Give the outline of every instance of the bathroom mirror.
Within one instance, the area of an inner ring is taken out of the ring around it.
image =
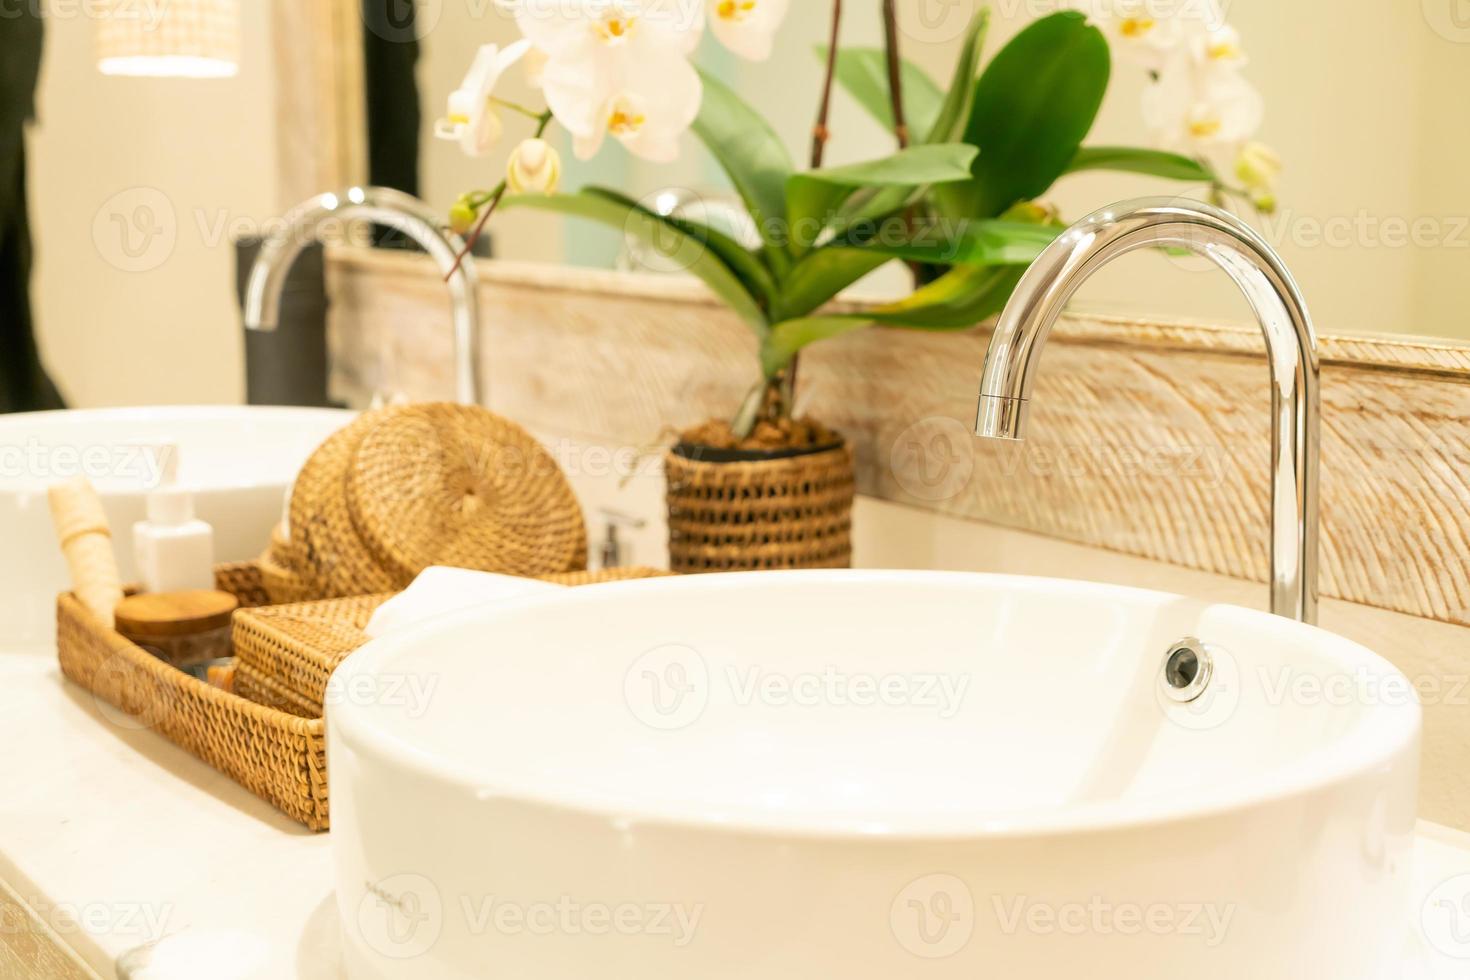
[[[1470,9],[1460,0],[1424,0],[1387,7],[1325,0],[1221,0],[1220,13],[1239,33],[1247,63],[1243,72],[1265,99],[1260,136],[1283,160],[1276,214],[1252,218],[1299,276],[1322,333],[1421,334],[1470,340],[1470,119],[1463,110],[1464,93],[1470,89]],[[475,161],[432,135],[433,126],[481,43],[508,43],[520,36],[511,15],[493,5],[433,0],[417,4],[420,194],[446,210],[461,191],[493,184],[505,153]],[[815,114],[822,67],[812,49],[825,40],[831,4],[817,0],[793,2],[770,63],[756,65],[730,56],[707,36],[700,62],[714,65],[774,122],[795,156],[803,154]],[[1233,285],[1201,261],[1140,253],[1090,283],[1077,302],[1104,312],[1205,320],[1245,320],[1249,315]],[[620,243],[602,229],[545,215],[515,213],[498,217],[497,255],[597,265],[612,264]],[[566,153],[570,186],[592,181],[646,194],[670,187],[717,194],[723,186],[717,169],[692,137],[676,165],[647,165],[614,148],[583,165]],[[900,0],[902,54],[940,80],[949,78],[967,24],[982,0]],[[1140,103],[1150,79],[1142,66],[1115,52],[1112,82],[1089,143],[1153,145]],[[1100,206],[1132,196],[1200,192],[1168,181],[1113,172],[1066,177],[1046,199],[1073,220]],[[830,162],[849,162],[889,153],[893,139],[844,93],[835,96]],[[1057,8],[1057,0],[994,1],[987,58],[1027,24]],[[848,0],[842,37],[850,43],[882,45],[880,0]],[[507,89],[513,97],[534,95],[518,76]],[[1168,0],[1171,7],[1202,7],[1214,0]]]
[[[314,194],[370,179],[415,192],[446,217],[460,192],[496,183],[511,142],[475,160],[433,132],[480,46],[519,38],[512,10],[500,0],[241,0],[229,38],[231,61],[213,77],[135,77],[103,73],[96,25],[101,4],[33,1],[0,5],[0,134],[10,226],[19,200],[29,203],[31,319],[37,352],[71,405],[238,401],[244,394],[235,240],[268,231],[286,208]],[[1298,276],[1323,334],[1376,333],[1470,340],[1470,178],[1470,119],[1462,107],[1470,82],[1470,18],[1464,0],[1420,0],[1388,6],[1315,0],[995,0],[985,59],[1060,3],[1220,5],[1219,14],[1240,33],[1246,78],[1262,95],[1264,117],[1257,134],[1283,161],[1275,214],[1252,218]],[[826,40],[829,0],[792,0],[767,63],[738,59],[707,33],[697,59],[769,117],[799,163],[805,162],[823,72],[815,48]],[[1195,261],[1149,252],[1131,256],[1088,284],[1077,304],[1115,315],[1244,323],[1250,316],[1228,280]],[[729,192],[719,168],[689,135],[675,164],[646,164],[613,144],[591,161],[578,161],[561,134],[566,190],[596,182],[641,197],[664,191],[717,209]],[[594,225],[527,210],[499,214],[492,228],[494,254],[501,257],[607,268],[619,263],[622,236]],[[898,0],[902,54],[935,79],[947,81],[979,0]],[[1088,143],[1147,146],[1154,142],[1141,107],[1149,74],[1115,50],[1111,84]],[[1094,172],[1066,176],[1044,199],[1070,220],[1125,197],[1180,193],[1184,185],[1128,173]],[[840,164],[888,155],[892,134],[840,89],[834,96],[827,163]],[[880,0],[846,0],[842,36],[845,43],[878,47],[884,42]],[[19,136],[29,102],[24,68],[34,65],[37,21],[45,26],[34,119]],[[518,66],[499,92],[530,103],[538,96]],[[905,270],[894,263],[872,287],[902,289]],[[54,402],[29,366],[30,407]],[[173,0],[139,9],[184,10],[205,0]],[[508,119],[508,134],[524,135],[526,120]],[[26,147],[25,184],[12,158]],[[1,322],[14,328],[22,317],[8,306]],[[13,349],[29,363],[23,339]]]

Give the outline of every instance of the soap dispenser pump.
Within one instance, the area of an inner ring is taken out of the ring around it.
[[[150,594],[214,589],[215,585],[214,572],[214,532],[212,526],[195,516],[193,493],[173,485],[177,454],[176,449],[170,456],[168,471],[158,487],[148,493],[146,500],[146,520],[134,524],[134,553],[143,587]]]

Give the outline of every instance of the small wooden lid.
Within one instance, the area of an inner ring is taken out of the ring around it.
[[[143,594],[126,597],[115,609],[116,630],[122,634],[158,637],[192,635],[228,627],[233,613],[239,606],[238,598],[228,593],[209,589],[169,593]]]

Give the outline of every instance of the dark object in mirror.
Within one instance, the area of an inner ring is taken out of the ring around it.
[[[423,27],[417,19],[417,5],[409,0],[360,0],[363,23],[364,89],[369,185],[392,188],[422,199],[420,172],[422,113],[417,71],[421,51],[419,40]],[[405,236],[388,228],[374,228],[373,243],[378,247],[418,250],[418,246]],[[492,252],[490,233],[480,235],[472,254],[488,258]]]
[[[0,31],[0,413],[62,408],[65,404],[41,364],[34,335],[29,294],[33,251],[27,208],[27,188],[24,127],[34,116],[34,100],[41,61],[44,31],[37,5],[20,5],[12,15],[4,16]]]
[[[324,249],[319,243],[307,246],[290,270],[281,299],[279,326],[275,331],[244,330],[247,404],[255,405],[281,405],[315,407],[343,407],[328,397],[329,362],[326,329],[329,304],[324,280]],[[237,294],[242,305],[250,272],[263,241],[253,236],[236,241]]]

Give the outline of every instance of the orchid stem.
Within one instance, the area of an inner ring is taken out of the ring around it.
[[[883,14],[886,52],[895,134],[900,150],[910,145],[910,134],[905,113],[900,46],[896,0],[883,0]]]
[[[838,57],[838,47],[843,5],[842,0],[833,0],[833,10],[831,36],[829,44],[825,78],[818,118],[813,133],[812,169],[817,169],[821,167],[830,133],[828,126]]]
[[[833,0],[831,31],[827,55],[826,71],[818,117],[813,133],[813,144],[811,162],[812,169],[820,169],[824,159],[826,145],[830,137],[829,123],[838,56],[838,48],[843,10],[843,0]],[[789,415],[793,412],[800,359],[799,355],[792,358],[784,379],[785,396],[782,400],[785,413]]]
[[[484,228],[502,200],[508,188],[508,182],[504,179],[490,192],[481,214],[463,248],[457,256],[454,263],[444,277],[446,282],[458,272],[466,259],[471,255],[483,232]],[[554,117],[549,110],[535,115],[538,122],[534,138],[542,138]]]
[[[501,107],[518,113],[532,119],[539,121],[546,113],[531,108],[519,103],[495,97],[491,97],[490,101],[494,104]]]

